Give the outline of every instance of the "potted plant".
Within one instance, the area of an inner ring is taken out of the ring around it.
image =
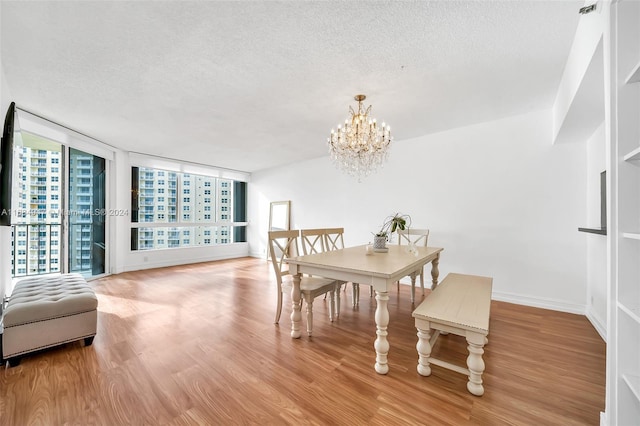
[[[383,224],[378,232],[374,234],[374,251],[386,251],[386,244],[391,234],[397,230],[404,230],[409,228],[411,224],[411,217],[408,215],[397,213],[396,214],[389,216],[384,220]]]

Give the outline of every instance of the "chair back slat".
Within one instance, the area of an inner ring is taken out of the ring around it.
[[[327,251],[330,251],[344,248],[344,241],[343,237],[344,233],[344,228],[329,228],[325,230],[325,246]]]
[[[278,291],[281,291],[282,281],[283,277],[289,275],[289,265],[285,262],[288,258],[298,256],[297,238],[299,234],[299,230],[286,230],[284,231],[270,231],[268,234],[270,255],[274,271],[276,275],[278,286]]]
[[[325,229],[300,229],[300,234],[302,242],[303,254],[306,255],[320,253],[326,251],[325,239],[324,237],[325,233]]]
[[[398,245],[408,244],[421,245],[426,247],[427,245],[429,233],[429,229],[423,229],[412,228],[404,230],[397,230],[399,238],[398,239]]]

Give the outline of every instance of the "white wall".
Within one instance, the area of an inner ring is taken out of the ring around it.
[[[602,337],[606,340],[607,304],[607,236],[584,233],[587,260],[586,264],[587,272],[587,315]],[[600,227],[600,173],[606,169],[606,143],[605,126],[603,122],[592,136],[586,143],[587,157],[587,167],[585,179],[587,190],[587,218],[586,227]]]
[[[429,245],[445,247],[440,264],[441,277],[453,271],[494,277],[494,299],[581,313],[586,310],[586,254],[584,248],[584,236],[576,230],[586,219],[586,151],[583,144],[552,144],[552,111],[541,111],[394,143],[388,164],[381,171],[359,183],[336,170],[326,157],[284,167],[253,173],[249,192],[250,218],[249,239],[251,255],[262,257],[265,253],[269,201],[292,200],[292,224],[293,228],[345,226],[345,244],[352,245],[366,243],[385,217],[397,211],[412,215],[414,227],[427,227],[431,229]]]

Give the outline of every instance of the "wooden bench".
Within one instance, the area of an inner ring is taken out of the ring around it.
[[[474,395],[479,396],[483,395],[482,376],[485,366],[482,356],[484,352],[483,347],[488,341],[490,306],[492,290],[492,278],[454,273],[450,273],[414,311],[412,315],[415,319],[415,325],[418,331],[418,342],[416,347],[419,355],[417,370],[420,375],[428,377],[431,373],[430,363],[464,374],[468,376],[467,390]],[[465,337],[468,343],[469,355],[467,359],[467,368],[462,367],[431,357],[431,351],[440,333],[450,333]],[[434,330],[432,337],[430,330]]]

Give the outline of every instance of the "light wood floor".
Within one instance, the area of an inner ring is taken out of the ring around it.
[[[19,366],[0,370],[0,425],[119,424],[218,424],[471,425],[598,425],[605,398],[605,345],[586,317],[492,301],[489,343],[485,351],[484,397],[475,397],[466,391],[466,376],[434,366],[430,378],[417,375],[416,331],[414,327],[408,285],[390,294],[389,356],[390,372],[385,376],[374,373],[375,300],[369,298],[368,287],[362,287],[359,310],[350,308],[350,291],[344,293],[340,320],[329,323],[326,302],[319,297],[314,305],[315,319],[313,338],[290,339],[290,300],[287,294],[281,324],[274,326],[275,294],[273,274],[265,260],[248,258],[112,275],[92,283],[99,297],[98,335],[90,348],[74,343],[24,358]],[[433,356],[448,356],[464,366],[467,346],[457,335],[440,337]]]

